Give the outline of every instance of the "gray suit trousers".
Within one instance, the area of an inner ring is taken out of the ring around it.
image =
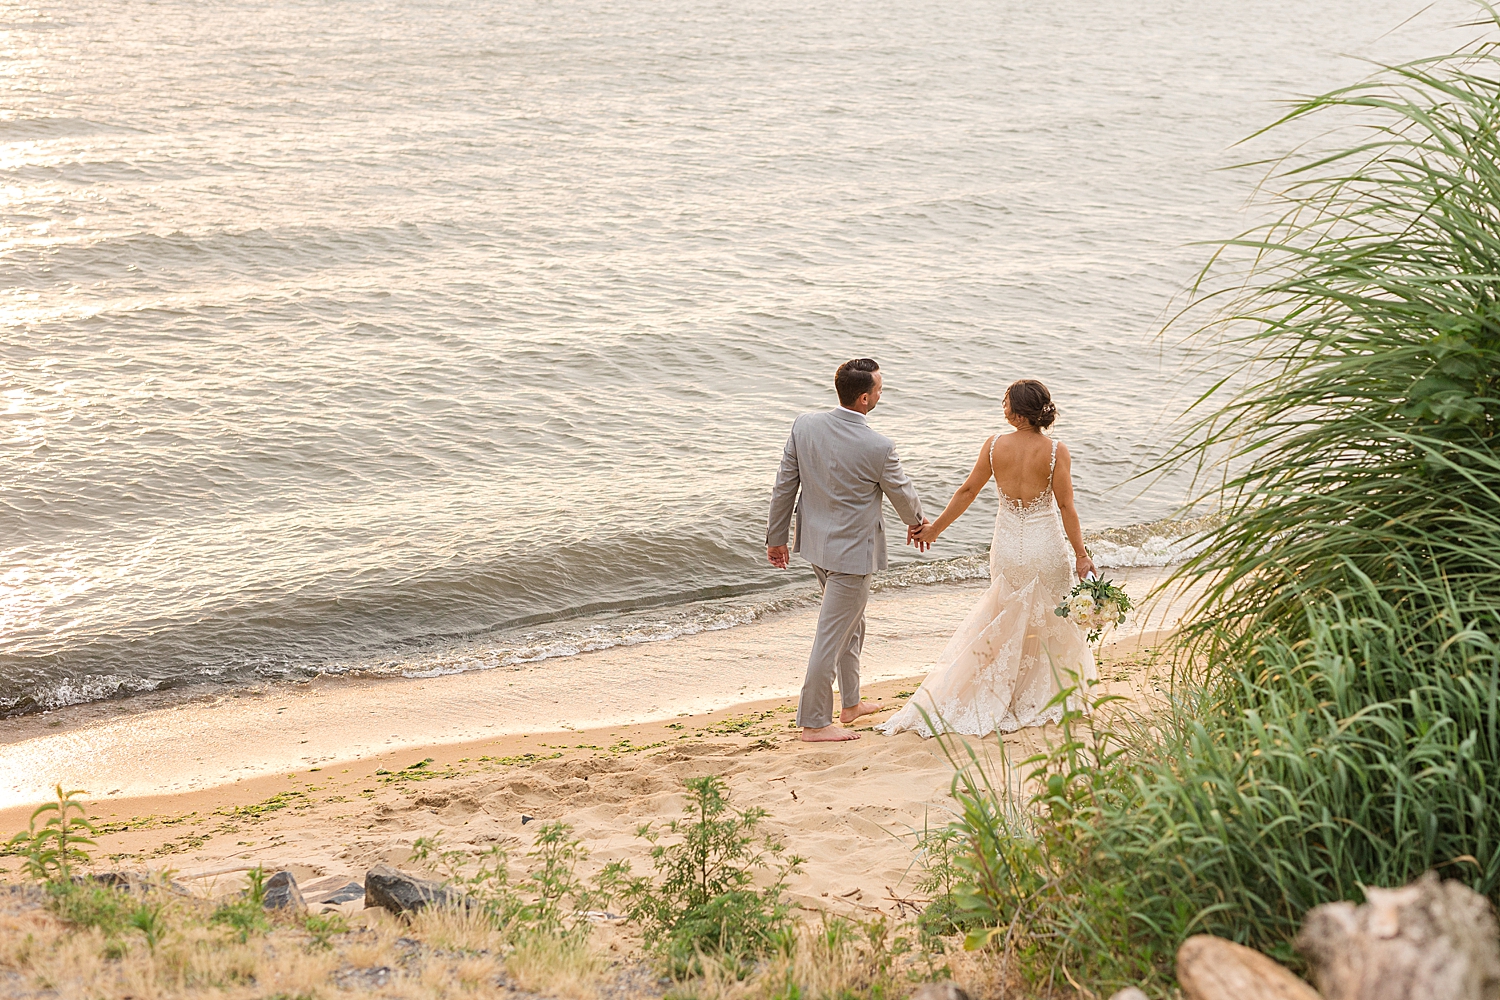
[[[833,723],[832,685],[836,676],[843,708],[851,708],[860,704],[860,656],[864,634],[865,612],[873,574],[861,575],[833,572],[814,566],[814,571],[823,590],[823,596],[817,628],[797,712],[797,725],[806,728],[822,728]]]

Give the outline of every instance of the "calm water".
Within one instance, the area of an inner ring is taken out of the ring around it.
[[[1119,487],[1162,447],[1160,419],[1192,393],[1178,354],[1153,338],[1162,316],[1206,253],[1187,244],[1237,231],[1255,175],[1217,170],[1248,155],[1227,147],[1277,114],[1276,100],[1352,81],[1366,71],[1351,55],[1394,59],[1446,50],[1472,7],[1440,4],[1404,27],[1422,0],[1142,0],[1128,4],[746,0],[88,2],[1,3],[0,413],[0,715],[200,680],[304,675],[311,670],[458,670],[733,623],[785,598],[761,552],[765,499],[790,418],[831,402],[831,370],[849,355],[880,359],[888,388],[874,423],[895,438],[927,504],[939,509],[998,420],[1002,386],[1026,374],[1054,385],[1090,529],[1166,518],[1187,496],[1184,482]],[[975,553],[989,538],[987,500],[932,555]],[[907,574],[964,575],[976,564],[962,560]]]

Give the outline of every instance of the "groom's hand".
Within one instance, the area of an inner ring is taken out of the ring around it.
[[[780,569],[784,569],[788,567],[789,563],[789,550],[787,545],[783,544],[778,546],[767,546],[767,555],[769,563],[774,567]]]
[[[920,536],[930,523],[928,519],[924,518],[920,524],[912,525],[908,525],[907,543],[913,545],[920,551],[926,551],[931,548],[931,543],[923,541]]]

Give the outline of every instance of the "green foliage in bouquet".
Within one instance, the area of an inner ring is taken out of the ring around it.
[[[1055,610],[1055,614],[1060,617],[1071,618],[1080,627],[1088,629],[1087,641],[1091,643],[1097,641],[1109,625],[1123,624],[1127,613],[1135,607],[1126,592],[1120,587],[1110,582],[1096,578],[1081,580]]]

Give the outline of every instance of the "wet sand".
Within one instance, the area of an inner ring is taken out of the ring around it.
[[[236,690],[157,708],[149,700],[102,703],[6,721],[0,729],[0,811],[45,800],[57,784],[84,790],[95,800],[150,797],[210,789],[344,762],[517,735],[629,725],[711,711],[754,700],[792,696],[799,690],[816,620],[815,606],[771,616],[736,628],[501,669],[419,679],[327,680]],[[865,684],[923,675],[985,584],[921,586],[875,594],[870,603],[863,667]],[[1173,625],[1177,608],[1163,605],[1126,623],[1118,638]],[[1114,572],[1139,596],[1161,576],[1160,570]]]
[[[909,734],[887,738],[861,725],[861,740],[836,744],[801,744],[792,722],[795,698],[778,698],[672,719],[594,729],[506,735],[479,741],[383,751],[357,761],[250,778],[191,792],[92,802],[91,811],[99,828],[95,870],[169,870],[209,896],[237,889],[249,868],[291,869],[302,884],[318,879],[358,880],[377,861],[410,868],[414,840],[439,834],[445,846],[476,853],[498,843],[521,865],[537,830],[548,820],[569,823],[591,852],[586,872],[618,859],[649,869],[649,844],[635,835],[639,824],[668,822],[682,813],[684,779],[715,773],[726,780],[734,807],[766,809],[766,828],[808,863],[789,885],[791,899],[804,908],[865,915],[911,916],[921,901],[914,850],[919,830],[946,825],[952,815],[950,753],[963,757],[965,748]],[[1104,692],[1138,697],[1157,681],[1156,632],[1109,645],[1101,659]],[[1057,735],[1054,726],[969,743],[994,771],[1044,749]],[[871,684],[866,693],[896,708],[920,679],[904,678]],[[25,826],[25,808],[0,812],[0,832]],[[0,858],[0,879],[14,876],[19,860]],[[342,907],[352,912],[363,906],[357,899]]]

